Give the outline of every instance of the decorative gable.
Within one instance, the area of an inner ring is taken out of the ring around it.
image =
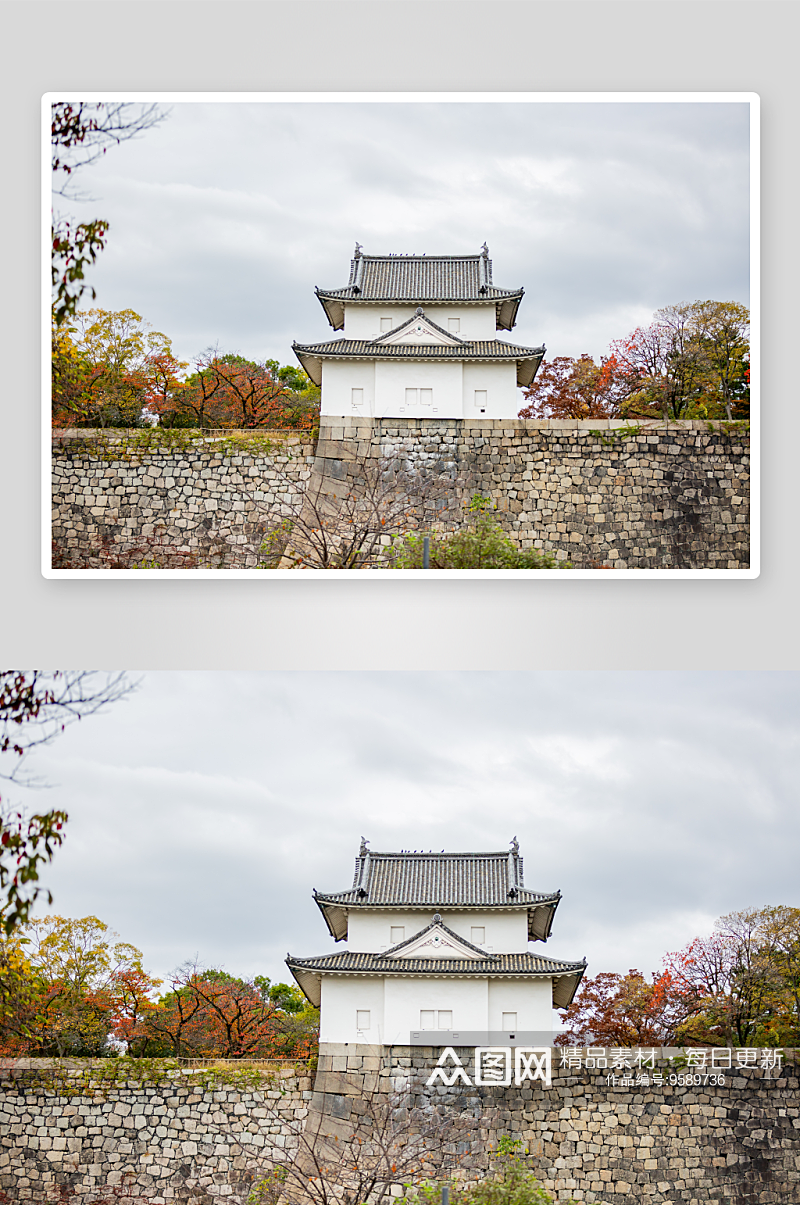
[[[397,344],[435,344],[453,346],[461,345],[464,341],[442,328],[426,316],[422,307],[418,307],[414,315],[399,326],[374,341],[376,345]]]
[[[405,941],[383,952],[384,957],[417,959],[422,958],[440,959],[445,958],[480,960],[484,961],[494,956],[473,945],[455,933],[445,925],[439,914],[435,914],[432,922],[424,929]]]

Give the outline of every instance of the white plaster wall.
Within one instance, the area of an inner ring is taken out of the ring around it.
[[[441,978],[386,978],[363,976],[323,976],[321,983],[321,1042],[406,1044],[412,1031],[419,1030],[421,1010],[449,1010],[455,1030],[502,1030],[502,1012],[516,1012],[518,1029],[553,1031],[555,1015],[552,1008],[552,988],[550,980],[508,980]],[[363,1032],[357,1029],[358,1010],[370,1010],[370,1030]]]
[[[408,1044],[411,1031],[420,1029],[420,1010],[452,1010],[453,1029],[486,1029],[488,1016],[488,983],[486,979],[392,979],[385,980],[384,1043]]]
[[[320,1042],[366,1042],[376,1044],[384,1041],[384,980],[378,977],[342,976],[321,976]],[[371,1029],[366,1033],[360,1033],[357,1029],[357,1010],[370,1009]]]
[[[446,910],[441,913],[445,925],[467,940],[472,941],[471,930],[474,925],[485,927],[485,948],[494,952],[523,952],[528,949],[527,932],[527,916],[524,910],[516,912],[450,912]],[[404,926],[406,941],[428,925],[433,920],[434,911],[372,912],[358,910],[349,912],[347,948],[359,952],[379,952],[396,943],[391,941],[391,926]]]
[[[516,362],[492,363],[479,363],[464,363],[463,378],[463,418],[491,419],[516,418],[525,401],[521,391],[516,383]],[[475,402],[475,390],[487,390],[487,404],[485,413],[481,413],[479,406]]]
[[[462,362],[396,362],[378,361],[375,366],[375,417],[410,417],[463,418],[462,383]],[[405,392],[407,388],[422,388],[433,389],[432,405],[409,407],[406,403]]]
[[[552,1005],[552,984],[550,979],[508,980],[491,979],[489,983],[488,1002],[489,1029],[497,1031],[504,1029],[502,1022],[502,1012],[515,1012],[517,1016],[517,1028],[522,1031],[539,1030],[553,1031],[555,1016]]]
[[[448,319],[457,317],[460,321],[459,337],[467,339],[493,339],[497,337],[495,304],[470,306],[423,304],[426,315],[444,329],[448,331]],[[412,317],[418,307],[414,304],[388,303],[384,306],[345,305],[345,317],[344,334],[347,339],[375,339],[381,335],[381,317],[391,318],[393,328]]]
[[[455,932],[472,942],[471,930],[473,926],[482,926],[486,929],[485,940],[485,947],[489,952],[501,953],[524,952],[528,950],[527,927],[527,913],[521,910],[517,912],[463,913],[454,914],[444,922]]]
[[[321,414],[334,416],[361,414],[367,418],[375,414],[375,363],[370,361],[322,361]],[[355,409],[352,403],[352,391],[354,387],[364,389],[364,404],[360,411]]]

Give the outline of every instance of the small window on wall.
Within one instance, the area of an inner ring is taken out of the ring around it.
[[[392,328],[392,318],[384,316],[380,318],[380,329],[382,333],[389,332]]]
[[[452,317],[448,319],[448,329],[450,333],[457,334],[460,332],[460,318],[456,317],[454,318]]]
[[[486,937],[485,936],[485,927],[472,926],[471,931],[471,938],[472,944],[477,945],[485,944]]]
[[[474,390],[474,403],[477,410],[481,413],[485,413],[487,405],[487,390]]]
[[[502,1012],[502,1031],[514,1032],[517,1027],[517,1012]]]
[[[356,1026],[358,1031],[365,1031],[371,1029],[371,1015],[370,1010],[357,1010],[356,1017]]]
[[[405,388],[405,405],[413,407],[419,405],[427,407],[432,406],[432,388]]]
[[[364,392],[363,388],[352,388],[351,393],[351,402],[353,411],[360,412],[363,408],[364,396]]]
[[[441,1030],[452,1030],[453,1019],[452,1010],[439,1010],[437,1020],[438,1021],[437,1028]]]
[[[432,1010],[421,1010],[420,1015],[420,1028],[423,1030],[433,1030],[436,1026],[436,1013]]]
[[[405,936],[405,930],[404,926],[390,926],[390,941],[392,945],[396,944],[403,941]]]

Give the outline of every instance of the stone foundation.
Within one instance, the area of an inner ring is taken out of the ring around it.
[[[54,433],[53,536],[57,568],[135,568],[159,557],[168,567],[255,568],[265,527],[287,500],[300,498],[310,481],[325,483],[334,495],[344,481],[357,484],[361,465],[388,457],[419,476],[419,510],[447,530],[457,524],[459,511],[476,492],[492,498],[500,524],[520,546],[548,550],[579,568],[650,569],[739,569],[749,567],[749,429],[746,425],[697,422],[623,424],[613,420],[383,420],[323,418],[317,446],[285,433],[181,434],[180,446],[154,441],[142,452],[138,433]],[[442,496],[431,506],[424,484],[433,481]]]
[[[756,1067],[731,1071],[724,1086],[615,1086],[607,1082],[607,1070],[577,1070],[559,1066],[561,1051],[554,1051],[552,1087],[533,1082],[519,1087],[425,1087],[442,1048],[322,1046],[316,1082],[287,1065],[257,1088],[221,1082],[198,1087],[188,1072],[112,1084],[92,1083],[90,1069],[67,1073],[57,1064],[58,1080],[47,1083],[54,1064],[33,1060],[5,1069],[0,1080],[0,1200],[41,1205],[69,1189],[85,1205],[127,1182],[130,1193],[156,1205],[176,1203],[245,1205],[255,1171],[297,1157],[297,1125],[317,1127],[323,1114],[329,1129],[345,1139],[350,1117],[363,1115],[366,1096],[401,1092],[426,1111],[434,1105],[468,1121],[463,1140],[441,1153],[442,1177],[457,1165],[461,1177],[474,1181],[488,1167],[488,1151],[503,1135],[519,1140],[532,1172],[559,1201],[704,1205],[796,1205],[800,1200],[800,1105],[797,1052],[786,1052],[784,1068],[769,1072]],[[471,1069],[473,1050],[457,1050],[467,1070]]]

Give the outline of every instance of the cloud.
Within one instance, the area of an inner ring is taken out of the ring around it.
[[[20,793],[29,804],[67,807],[70,817],[66,842],[47,874],[59,914],[99,916],[144,951],[149,965],[162,974],[196,953],[206,963],[285,980],[284,953],[315,954],[330,946],[310,891],[346,889],[361,834],[377,849],[502,849],[517,834],[530,887],[564,892],[548,955],[590,958],[591,970],[657,967],[664,952],[681,946],[716,917],[738,908],[769,903],[797,904],[795,855],[800,827],[795,801],[800,767],[800,683],[796,673],[563,672],[347,673],[196,672],[149,672],[134,696],[72,727],[38,755],[33,769],[54,785],[47,793]]]
[[[81,217],[104,215],[111,223],[108,247],[91,271],[100,308],[134,308],[171,338],[184,360],[216,342],[251,356],[292,361],[291,340],[320,340],[330,333],[312,288],[346,284],[353,241],[359,238],[368,253],[473,253],[488,238],[499,284],[527,289],[514,339],[527,344],[546,342],[552,355],[602,354],[609,342],[665,304],[710,297],[748,303],[748,106],[722,103],[362,104],[247,103],[177,103],[162,126],[111,152],[85,174],[81,185],[97,199],[79,209]]]

